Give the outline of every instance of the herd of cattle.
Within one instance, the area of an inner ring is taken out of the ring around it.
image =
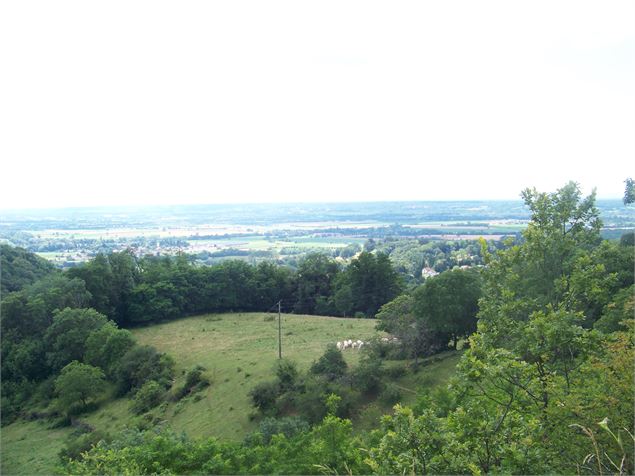
[[[337,349],[341,351],[347,349],[357,349],[357,350],[361,349],[365,345],[370,344],[361,340],[357,340],[347,339],[349,340],[339,341],[336,344]],[[397,343],[399,338],[394,337],[382,337],[381,341],[385,343]]]
[[[351,348],[352,349],[361,349],[363,345],[367,344],[363,341],[359,340],[355,340],[347,339],[349,340],[339,341],[336,344],[337,349],[341,351],[347,349]]]

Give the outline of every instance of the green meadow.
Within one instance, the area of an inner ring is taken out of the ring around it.
[[[107,397],[94,412],[80,416],[81,420],[102,431],[115,433],[131,425],[146,421],[166,424],[193,437],[214,437],[238,441],[257,428],[258,419],[247,393],[258,383],[273,378],[273,369],[278,357],[278,313],[232,313],[194,316],[135,329],[133,333],[140,343],[152,345],[173,357],[176,364],[176,386],[182,385],[187,371],[199,364],[205,368],[204,374],[211,382],[210,386],[177,402],[172,401],[140,417],[133,415],[130,409],[131,399]],[[282,356],[296,362],[300,370],[307,370],[314,360],[318,359],[328,344],[347,339],[367,340],[382,333],[375,330],[375,320],[282,314]],[[45,420],[19,421],[2,428],[2,474],[51,474],[58,462],[57,454],[73,431],[70,427],[54,428]],[[445,383],[452,374],[459,357],[458,353],[448,352],[438,357],[429,359],[416,374],[409,370],[410,361],[387,361],[386,368],[402,366],[406,372],[391,381],[402,391],[402,403],[414,404],[419,389]],[[360,408],[353,420],[356,429],[369,429],[377,425],[379,417],[391,410],[391,405],[370,401]],[[347,349],[342,353],[350,367],[355,367],[362,352]]]

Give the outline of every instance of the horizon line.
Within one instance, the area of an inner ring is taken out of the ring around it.
[[[268,205],[272,206],[289,205],[309,205],[332,204],[361,204],[384,203],[444,203],[467,202],[523,202],[522,198],[497,198],[495,199],[437,199],[415,200],[356,200],[346,201],[336,200],[314,201],[293,201],[249,202],[223,202],[191,203],[137,204],[117,204],[95,205],[63,206],[11,208],[6,208],[0,207],[0,212],[56,211],[71,210],[77,210],[131,208],[150,208],[173,207],[188,207],[197,206],[201,207],[212,206],[257,206]],[[622,197],[596,197],[596,201],[622,201]]]

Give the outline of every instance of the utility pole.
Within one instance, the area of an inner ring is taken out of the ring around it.
[[[281,301],[279,301],[278,304],[278,327],[279,347],[279,359],[283,358],[282,357],[282,353],[281,334]]]

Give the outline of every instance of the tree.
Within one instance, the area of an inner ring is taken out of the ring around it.
[[[455,350],[460,338],[466,338],[476,330],[476,315],[478,311],[478,300],[481,295],[481,281],[478,272],[470,270],[454,270],[444,272],[434,277],[430,278],[414,292],[413,309],[415,316],[424,322],[426,328],[433,332],[437,332],[446,336],[448,340],[452,340]]]
[[[419,357],[434,354],[446,347],[449,340],[447,332],[432,330],[425,319],[418,318],[415,314],[415,300],[413,296],[404,294],[383,305],[376,317],[379,321],[376,328],[387,332],[397,337],[409,357],[414,358],[417,365]]]
[[[631,178],[627,178],[625,181],[625,190],[623,200],[624,204],[627,205],[635,203],[635,181]]]
[[[73,309],[67,308],[54,315],[53,322],[46,332],[44,339],[47,349],[46,359],[49,365],[54,369],[59,369],[74,360],[81,361],[86,351],[86,343],[89,336],[92,332],[106,325],[108,321],[106,317],[93,309]]]
[[[345,277],[338,284],[343,287],[349,286],[352,300],[352,311],[361,312],[368,317],[374,317],[381,306],[398,296],[401,290],[402,284],[399,276],[392,266],[390,259],[386,253],[373,254],[364,250],[357,258],[353,259],[345,271]]]
[[[136,344],[132,335],[129,331],[117,328],[115,324],[110,321],[103,326],[91,332],[86,340],[85,345],[84,361],[89,364],[99,367],[105,372],[108,377],[114,378],[121,357]]]
[[[599,212],[595,206],[595,192],[583,199],[577,184],[571,182],[552,194],[540,193],[533,189],[526,189],[522,195],[532,214],[531,220],[523,234],[523,242],[491,256],[485,249],[483,253],[488,264],[483,285],[483,298],[479,312],[479,325],[484,337],[490,340],[490,345],[513,346],[522,336],[515,331],[522,328],[533,312],[562,309],[576,312],[581,305],[574,295],[575,287],[571,287],[574,268],[582,257],[589,254],[601,241]]]
[[[18,291],[31,284],[43,277],[58,272],[52,263],[22,248],[1,244],[0,247],[0,269],[3,271],[0,275],[0,294],[3,296],[11,292]]]
[[[308,314],[316,313],[316,304],[321,297],[326,299],[330,298],[333,292],[333,284],[340,271],[338,264],[327,256],[320,253],[310,253],[299,263],[297,274],[297,300],[294,307],[295,313]]]
[[[586,419],[598,398],[583,402],[572,398],[587,393],[590,383],[584,377],[591,363],[605,352],[607,338],[583,325],[602,303],[611,302],[617,285],[621,259],[614,262],[615,250],[604,250],[599,236],[600,222],[594,203],[594,193],[583,199],[576,183],[569,183],[555,193],[545,194],[528,189],[522,194],[533,215],[520,243],[493,255],[484,252],[488,265],[485,270],[477,333],[470,338],[470,349],[465,353],[460,366],[460,385],[455,387],[463,399],[448,418],[448,422],[468,454],[475,456],[481,472],[497,470],[526,473],[571,471],[580,454],[579,440],[571,428],[572,424],[589,424]],[[632,402],[633,392],[615,391],[609,385],[600,390],[608,395],[603,400]],[[530,452],[513,455],[514,448],[508,441],[532,441]],[[621,419],[621,424],[632,425],[632,420]]]
[[[173,359],[165,354],[161,354],[153,347],[136,345],[125,353],[121,358],[116,373],[116,377],[120,393],[124,394],[131,390],[136,391],[147,381],[154,380],[163,386],[168,387],[171,383],[174,372],[174,363]]]
[[[99,396],[103,392],[105,385],[104,372],[97,368],[77,361],[73,361],[62,369],[60,375],[55,381],[55,389],[58,395],[59,401],[65,412],[70,413],[77,408],[85,408],[89,400]]]

